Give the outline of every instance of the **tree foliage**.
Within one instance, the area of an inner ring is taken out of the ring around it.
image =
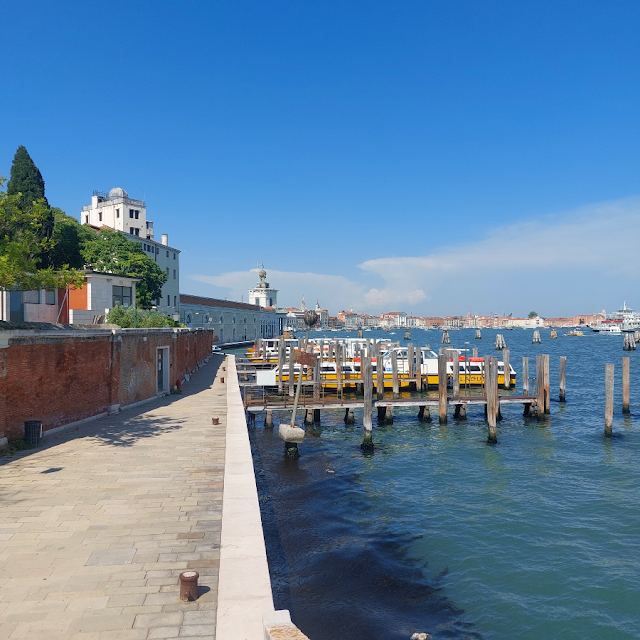
[[[26,290],[63,288],[70,284],[82,286],[83,280],[80,273],[73,269],[66,267],[57,270],[41,267],[41,256],[53,247],[53,241],[43,234],[43,226],[47,223],[50,211],[43,199],[37,200],[26,210],[21,206],[21,196],[17,194],[10,195],[0,190],[0,288]],[[4,178],[0,178],[0,188],[4,183]]]
[[[538,313],[534,311],[530,311],[528,315],[529,319],[534,319],[532,318],[538,317]]]
[[[107,315],[107,322],[118,325],[123,328],[130,328],[137,327],[141,328],[164,327],[173,327],[177,324],[168,316],[155,309],[146,310],[141,308],[127,307],[118,304],[111,309]]]
[[[168,277],[166,273],[149,257],[145,254],[139,242],[129,240],[122,232],[109,229],[103,229],[89,242],[84,243],[81,253],[86,265],[90,266],[96,271],[128,276],[141,279],[136,286],[136,299],[139,306],[147,308],[162,295],[161,290]]]
[[[82,225],[73,217],[68,215],[60,209],[53,207],[52,211],[54,216],[54,225],[52,239],[53,245],[47,254],[49,266],[55,269],[59,269],[65,266],[76,269],[83,269],[85,261],[82,255],[82,248],[85,243],[94,240],[96,236],[94,229],[87,225]]]
[[[29,212],[36,202],[40,202],[47,213],[42,219],[39,233],[44,238],[50,238],[53,230],[53,215],[49,209],[49,205],[45,195],[45,183],[40,171],[35,164],[24,146],[20,145],[15,153],[11,169],[10,178],[7,184],[7,195],[18,197],[17,206],[25,212]]]

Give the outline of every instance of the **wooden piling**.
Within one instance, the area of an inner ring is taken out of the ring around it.
[[[399,387],[398,372],[397,351],[392,349],[391,356],[392,369],[393,387],[393,397],[396,398],[399,396]]]
[[[293,343],[291,343],[289,355],[289,375],[288,388],[290,397],[295,397],[295,371],[294,354],[294,350]]]
[[[452,362],[453,384],[453,396],[457,398],[460,396],[460,367],[458,353],[457,351],[451,351]]]
[[[418,347],[416,355],[416,391],[422,392],[423,388],[422,373],[422,347]]]
[[[406,371],[407,377],[409,381],[414,377],[413,373],[414,367],[414,348],[412,343],[407,344],[407,367]]]
[[[504,389],[509,391],[510,387],[510,352],[508,348],[503,348],[503,359],[504,381]]]
[[[550,358],[549,354],[544,354],[544,390],[545,404],[544,408],[545,414],[550,414]]]
[[[478,356],[478,348],[476,347],[477,348],[473,348],[472,353],[472,357],[477,358]]]
[[[497,394],[494,390],[497,392],[497,358],[489,358],[488,371],[485,371],[485,376],[487,391],[487,410],[488,432],[488,443],[492,444],[497,443],[497,416],[498,412],[497,401]]]
[[[319,409],[314,409],[313,412],[313,419],[314,423],[320,423],[321,419],[321,410]]]
[[[278,395],[283,395],[283,369],[285,362],[285,339],[281,337],[278,342],[278,391]]]
[[[265,428],[273,428],[274,424],[273,425],[272,411],[267,409],[264,424]]]
[[[311,409],[306,409],[305,414],[304,423],[307,424],[312,424],[313,422],[313,410]]]
[[[544,375],[545,371],[544,362],[544,355],[536,355],[536,376],[537,398],[537,415],[538,419],[543,419],[545,412],[545,407],[546,403],[545,398],[545,388]]]
[[[365,432],[365,441],[367,437],[368,432],[368,439],[371,440],[372,426],[372,413],[373,405],[372,401],[373,387],[373,374],[372,365],[370,360],[367,356],[364,363],[363,373],[364,395],[364,405],[363,424]]]
[[[559,402],[566,402],[566,356],[560,356],[559,375]]]
[[[626,356],[622,358],[622,395],[623,399],[622,404],[622,412],[628,414],[630,411],[630,358]]]
[[[529,358],[523,355],[522,360],[522,381],[523,395],[529,395],[530,390],[529,387]]]
[[[375,346],[376,368],[376,382],[377,400],[382,400],[384,396],[384,365],[382,355],[382,347],[380,342],[377,342]]]
[[[391,406],[387,406],[385,410],[384,420],[384,424],[388,425],[393,424],[393,413],[392,408]]]
[[[439,403],[439,418],[440,424],[445,424],[447,421],[447,358],[446,354],[440,354],[438,357],[438,381]]]
[[[343,388],[342,365],[342,346],[340,343],[336,343],[336,369],[337,391],[337,395],[342,398],[343,392]]]
[[[613,409],[614,393],[614,364],[608,364],[605,365],[605,396],[606,400],[605,405],[605,436],[612,436]]]

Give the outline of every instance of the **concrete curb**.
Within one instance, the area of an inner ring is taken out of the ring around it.
[[[252,458],[243,404],[241,398],[234,355],[225,358],[226,373],[219,369],[219,376],[224,378],[227,385],[227,422],[219,576],[216,631],[216,640],[260,640],[264,639],[263,613],[274,611],[274,607]]]

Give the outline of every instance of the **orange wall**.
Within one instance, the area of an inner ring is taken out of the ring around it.
[[[85,279],[85,286],[81,289],[74,288],[70,288],[69,293],[69,308],[72,309],[83,310],[87,310],[88,308],[87,298],[88,294],[88,287],[86,283],[86,277]]]

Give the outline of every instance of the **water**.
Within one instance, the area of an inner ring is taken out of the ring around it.
[[[550,353],[551,397],[557,399],[559,355],[567,355],[567,403],[552,402],[549,421],[523,419],[521,405],[503,407],[496,446],[486,445],[487,430],[481,407],[469,407],[465,423],[450,418],[446,426],[418,423],[416,408],[394,409],[394,425],[374,427],[375,452],[367,455],[360,450],[362,415],[356,411],[356,427],[344,427],[342,412],[323,411],[321,427],[308,427],[298,462],[283,459],[283,444],[275,432],[263,430],[261,416],[251,434],[276,607],[290,609],[294,620],[312,640],[408,639],[413,632],[427,631],[437,638],[533,639],[640,638],[640,412],[633,411],[635,399],[640,403],[640,354],[622,352],[622,336],[586,335],[549,340],[549,330],[541,330],[543,345],[531,345],[532,331],[503,331],[521,391],[521,355],[530,355],[530,371],[535,374],[535,354]],[[604,363],[616,364],[616,390],[613,438],[604,438]],[[483,330],[483,339],[475,342],[473,330],[451,331],[451,347],[478,346],[481,354],[494,355],[495,331]],[[631,416],[621,414],[621,356],[631,356]],[[413,343],[439,347],[441,332],[412,330]],[[393,335],[369,331],[364,336],[402,339],[404,329]]]

